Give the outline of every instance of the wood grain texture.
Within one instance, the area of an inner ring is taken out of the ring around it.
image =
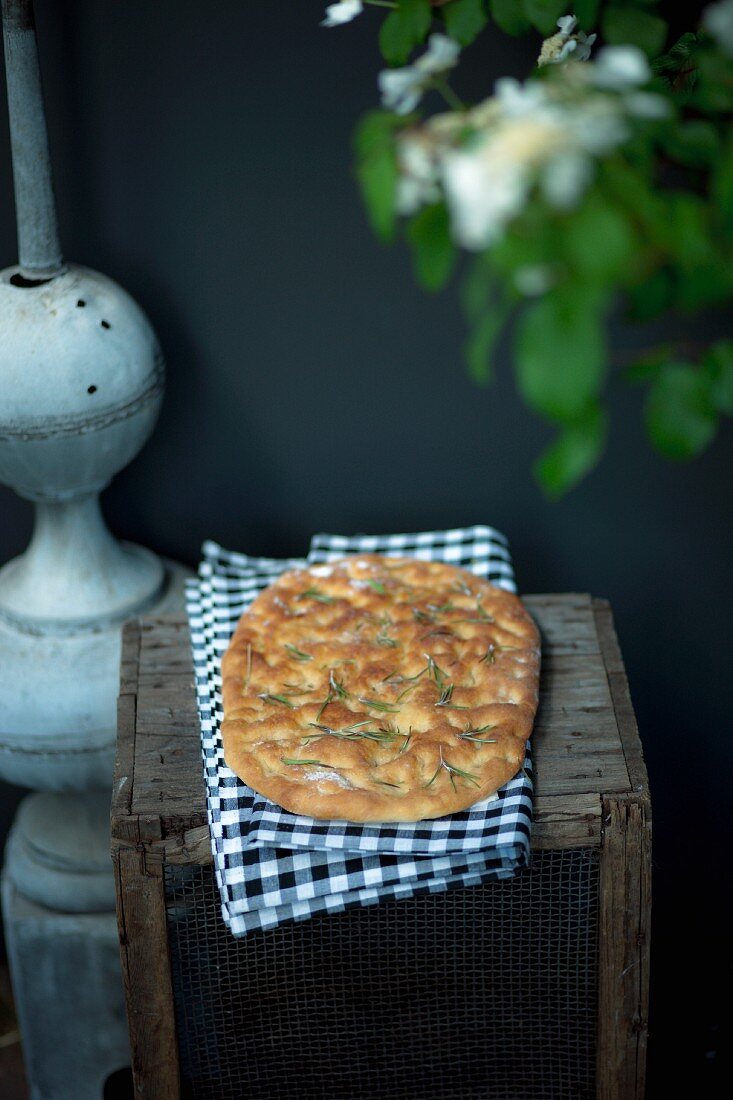
[[[609,603],[604,600],[595,600],[593,605],[601,652],[606,669],[616,718],[632,789],[639,792],[648,791],[648,777],[630,695],[628,682]]]
[[[131,1045],[134,1094],[142,1100],[178,1100],[180,1093],[180,1078],[167,933],[162,862],[151,862],[147,853],[131,848],[120,848],[115,853],[117,910],[122,969]]]
[[[648,795],[634,792],[627,796],[604,797],[602,812],[602,851],[600,886],[598,1039],[597,1044],[597,1100],[643,1100],[648,1023],[649,969],[651,898],[651,825]]]

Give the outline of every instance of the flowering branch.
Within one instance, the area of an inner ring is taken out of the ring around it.
[[[490,379],[493,348],[511,322],[517,387],[528,406],[557,427],[557,439],[536,463],[535,472],[548,494],[558,496],[587,474],[602,456],[608,430],[604,399],[612,358],[608,350],[608,317],[621,306],[632,324],[663,315],[698,312],[730,302],[733,293],[733,0],[719,0],[704,11],[701,25],[664,51],[668,31],[652,0],[631,9],[630,0],[579,5],[577,18],[558,4],[537,4],[529,0],[396,0],[380,25],[380,46],[388,66],[378,76],[382,107],[363,118],[356,132],[357,172],[373,228],[385,241],[393,240],[403,218],[418,280],[429,290],[439,290],[452,276],[461,254],[469,254],[461,295],[469,327],[466,357],[471,375],[482,384]],[[695,355],[674,343],[624,375],[646,387],[645,424],[653,444],[669,458],[689,458],[701,453],[713,440],[721,417],[733,415],[733,340],[717,339]],[[545,35],[534,72],[523,82],[504,77],[481,103],[466,106],[446,78],[459,66],[461,50],[473,43],[490,23],[512,35],[538,29]],[[348,22],[363,11],[361,0],[343,0],[327,8],[327,26]],[[450,109],[433,115],[422,113],[430,91],[439,92]]]

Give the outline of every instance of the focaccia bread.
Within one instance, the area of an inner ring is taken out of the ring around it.
[[[433,819],[465,808],[495,792],[521,768],[538,701],[539,637],[534,623],[518,597],[463,570],[441,563],[364,554],[285,573],[257,597],[241,618],[222,663],[224,716],[222,732],[225,761],[245,783],[291,812],[322,818],[364,822]]]

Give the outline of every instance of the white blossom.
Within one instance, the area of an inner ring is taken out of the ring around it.
[[[537,81],[529,81],[522,83],[513,77],[505,77],[497,80],[495,85],[494,96],[503,117],[515,118],[528,117],[537,118],[548,105],[548,98],[545,88]]]
[[[427,51],[411,65],[400,68],[383,70],[379,75],[378,82],[382,97],[382,105],[398,114],[408,114],[415,109],[422,97],[423,93],[434,77],[454,67],[460,53],[460,45],[444,34],[435,33],[429,37]]]
[[[579,150],[568,150],[563,155],[552,158],[542,170],[540,180],[543,193],[552,206],[558,209],[565,210],[572,209],[578,202],[592,177],[593,171],[593,162],[586,154]]]
[[[322,21],[320,25],[326,27],[332,27],[342,25],[351,21],[362,12],[363,8],[362,0],[338,0],[338,2],[329,5],[326,9],[326,18]]]
[[[562,63],[572,57],[575,61],[588,61],[591,55],[591,48],[596,40],[596,34],[587,35],[581,30],[576,31],[577,23],[577,18],[572,15],[561,17],[557,22],[558,32],[543,42],[538,61],[539,66]]]
[[[624,91],[646,83],[651,77],[651,70],[646,56],[638,47],[627,45],[625,46],[605,46],[599,51],[591,68],[593,84],[598,88],[615,91]]]
[[[623,100],[624,105],[629,114],[636,117],[651,120],[660,119],[668,117],[671,111],[671,107],[668,101],[658,94],[642,91],[634,91],[624,95]]]
[[[729,56],[733,56],[733,0],[721,0],[721,2],[712,5],[703,10],[702,23],[704,27],[715,40],[723,52]]]
[[[573,15],[568,15],[557,20],[557,24],[560,34],[567,38],[569,38],[577,25],[577,18]]]
[[[631,136],[633,119],[657,119],[669,110],[665,98],[640,88],[651,75],[645,56],[633,47],[610,47],[599,52],[598,59],[587,64],[568,63],[554,79],[520,82],[510,77],[498,80],[493,95],[469,110],[443,113],[404,131],[398,139],[399,180],[396,200],[400,213],[413,213],[422,206],[446,198],[454,241],[470,250],[482,250],[500,239],[510,221],[520,214],[535,189],[556,209],[567,210],[577,205],[593,178],[596,161],[622,145]],[[424,73],[416,65],[391,73],[401,79],[399,109],[411,110],[422,94]],[[573,16],[560,22],[561,34],[574,31]],[[529,275],[524,293],[531,294],[532,279]]]
[[[428,49],[415,63],[415,67],[420,71],[431,75],[444,72],[454,67],[457,63],[460,53],[460,44],[442,33],[433,33],[428,40]]]
[[[420,135],[407,130],[398,140],[397,157],[400,172],[397,188],[396,207],[399,214],[406,215],[413,214],[423,206],[439,201],[440,197],[438,166],[434,150],[430,142]]]
[[[516,269],[512,276],[515,287],[520,294],[526,297],[538,297],[544,294],[555,284],[557,276],[550,264],[526,264]]]
[[[492,162],[490,148],[477,152],[452,151],[443,159],[443,182],[451,219],[452,231],[459,244],[468,249],[480,250],[498,240],[506,223],[521,210],[525,202],[529,186],[529,180],[521,165],[508,161]]]

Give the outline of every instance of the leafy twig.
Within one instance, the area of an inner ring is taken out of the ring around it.
[[[292,709],[294,705],[285,695],[265,692],[266,693],[259,693],[258,697],[269,703],[278,703]]]
[[[313,660],[312,656],[300,650],[294,645],[286,643],[284,647],[295,660],[302,662]]]
[[[299,600],[310,599],[326,604],[332,604],[336,602],[335,598],[324,593],[315,586],[304,591],[295,598]]]
[[[478,777],[461,769],[456,766],[449,763],[443,756],[443,748],[441,744],[439,751],[440,762],[434,774],[424,786],[429,787],[434,783],[443,768],[448,772],[450,780],[454,790],[456,789],[454,776],[458,776],[474,784],[475,786],[480,787],[480,782]]]

